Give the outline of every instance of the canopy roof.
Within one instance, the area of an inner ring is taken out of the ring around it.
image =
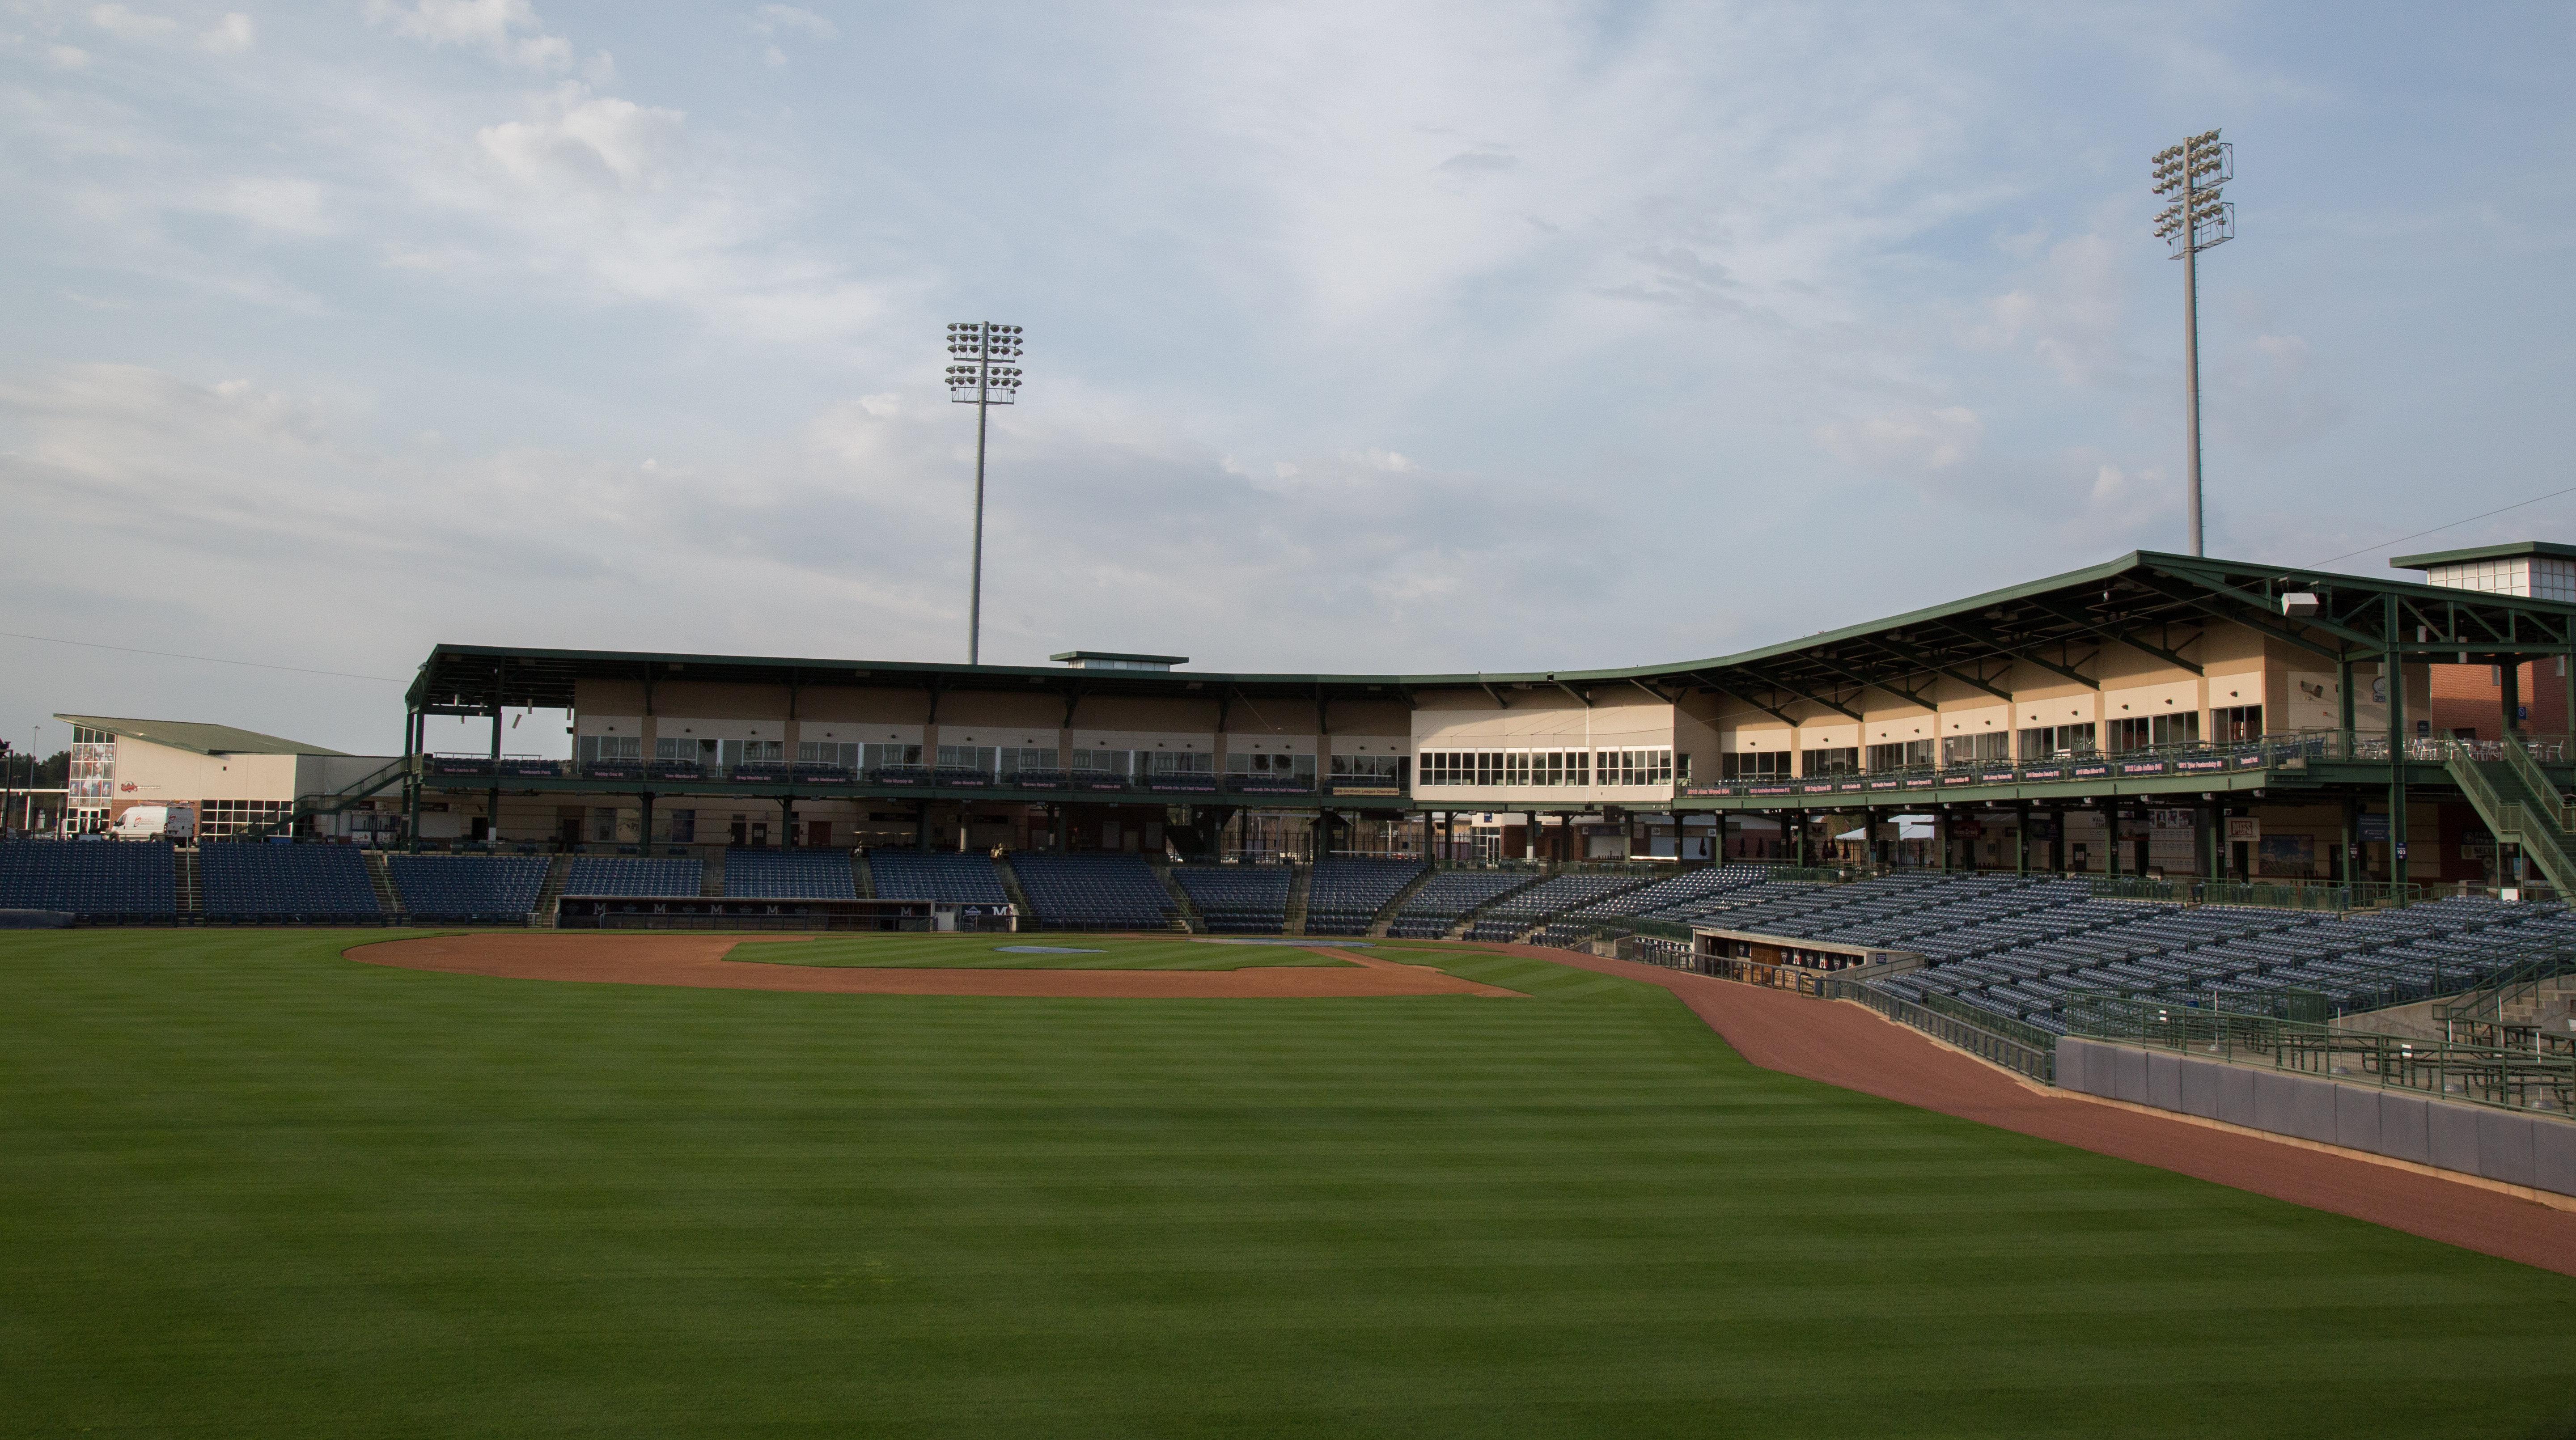
[[[343,756],[346,752],[219,724],[63,714],[53,717],[68,724],[205,755],[234,754],[277,754]]]
[[[1416,675],[1214,673],[437,645],[420,668],[408,700],[434,713],[484,713],[496,705],[571,708],[576,680],[713,680],[740,684],[1085,695],[1409,700],[1421,689],[1481,688],[1506,707],[1516,692],[1544,690],[1590,702],[1606,691],[1642,690],[1662,699],[1712,690],[1782,716],[1790,704],[1807,701],[1858,719],[1860,692],[1873,688],[1920,703],[1935,678],[2010,698],[1998,683],[2019,662],[2098,688],[2097,656],[2118,646],[2197,673],[2193,644],[2214,623],[2247,625],[2325,662],[2463,654],[2472,659],[2576,650],[2576,604],[2314,570],[2139,551],[2099,565],[1907,613],[1711,659],[1616,669]],[[2317,614],[2289,617],[2281,599],[2292,592],[2317,596]]]

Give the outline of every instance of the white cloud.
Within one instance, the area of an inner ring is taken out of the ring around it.
[[[1818,427],[1814,438],[1830,453],[1850,463],[1877,470],[1939,471],[1953,468],[1976,453],[1984,437],[1984,424],[1976,412],[1965,407],[1954,406],[1928,409],[1912,409]]]
[[[431,44],[480,49],[506,62],[542,70],[569,68],[574,58],[569,40],[547,33],[529,0],[412,0],[408,5],[395,0],[367,0],[369,18],[390,27],[394,33]]]
[[[91,57],[86,51],[76,46],[53,44],[47,46],[45,51],[47,62],[54,69],[68,71],[85,69],[89,65]]]
[[[537,118],[486,127],[476,135],[481,149],[517,181],[540,190],[645,189],[659,186],[682,143],[683,113],[641,105],[618,97],[593,96],[585,85],[563,85]]]
[[[813,11],[791,5],[771,3],[760,6],[756,14],[755,29],[764,35],[792,31],[821,40],[833,40],[839,38],[840,28],[831,20]]]
[[[175,33],[180,27],[178,20],[162,16],[139,13],[122,4],[100,4],[90,9],[89,18],[96,27],[122,40],[157,40]]]
[[[2126,290],[2123,249],[2099,230],[2051,245],[2018,288],[1985,300],[1983,322],[1971,327],[1964,338],[1972,347],[2025,349],[2042,359],[2069,385],[2099,385],[2125,378],[2133,363],[2125,342]]]
[[[238,53],[250,49],[256,41],[256,27],[252,16],[239,12],[229,12],[214,26],[200,35],[199,44],[212,53]]]

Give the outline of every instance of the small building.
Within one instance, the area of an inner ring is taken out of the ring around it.
[[[66,714],[54,716],[72,727],[64,834],[104,834],[122,811],[141,804],[187,804],[197,807],[199,840],[227,840],[288,819],[299,802],[344,791],[383,771],[387,796],[400,794],[400,757],[358,755],[220,724]],[[398,816],[390,798],[381,811],[353,806],[326,817],[315,833],[357,839],[394,832]]]

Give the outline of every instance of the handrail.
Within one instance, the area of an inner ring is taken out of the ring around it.
[[[2516,842],[2539,863],[2544,875],[2553,884],[2565,889],[2576,882],[2576,870],[2558,839],[2556,829],[2535,822],[2535,818],[2522,801],[2505,803],[2501,817],[2506,823],[2499,828],[2513,834]]]
[[[2054,1047],[2035,1045],[1886,992],[1867,982],[1834,982],[1828,985],[1826,998],[1855,1000],[1892,1020],[1981,1058],[2048,1084],[2054,1084]]]
[[[2348,1029],[2267,1015],[2250,1015],[2141,997],[2123,1001],[2104,999],[2065,1011],[2075,1033],[2085,1038],[2183,1051],[2210,1058],[2271,1064],[2273,1068],[2507,1109],[2565,1114],[2576,1104],[2576,1054],[2561,1056],[2515,1047],[2470,1044]]]
[[[413,768],[420,757],[400,755],[371,774],[336,791],[298,799],[285,814],[253,824],[238,837],[244,841],[263,841],[281,832],[291,833],[295,825],[304,819],[345,810],[353,803],[380,793]],[[338,801],[334,805],[321,802]]]
[[[2562,834],[2576,830],[2576,806],[2568,805],[2554,782],[2544,773],[2519,736],[2509,733],[2502,738],[2505,757],[2512,770],[2536,799],[2546,802],[2550,807],[2542,812],[2554,821],[2557,830]]]

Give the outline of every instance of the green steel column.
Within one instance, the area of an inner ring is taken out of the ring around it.
[[[2115,880],[2120,874],[2120,824],[2121,814],[2116,800],[2105,809],[2106,833],[2106,875]]]
[[[651,855],[654,793],[648,790],[638,791],[640,814],[639,839],[644,855]]]
[[[487,845],[497,845],[499,840],[498,808],[500,796],[499,773],[498,769],[502,746],[502,707],[500,697],[500,673],[496,668],[494,698],[491,709],[492,729],[490,751],[493,778],[487,799]]]
[[[2015,863],[2017,874],[2026,876],[2028,872],[2028,836],[2030,820],[2030,807],[2027,801],[2017,802]]]
[[[2342,843],[2337,856],[2335,876],[2340,883],[2349,885],[2356,881],[2354,861],[2359,827],[2359,798],[2354,795],[2346,795],[2343,800]]]
[[[2561,655],[2559,661],[2562,671],[2565,708],[2562,719],[2562,733],[2576,733],[2576,647]]]
[[[419,711],[407,708],[405,750],[406,853],[417,854],[419,849],[420,787],[420,771],[423,765],[420,755],[420,748],[423,737],[423,718]]]
[[[2357,728],[2353,663],[2347,651],[2337,660],[2338,680],[2338,727],[2344,738],[2339,742],[2343,749],[2336,758],[2347,759],[2354,758],[2354,733]]]
[[[2401,620],[2398,596],[2391,594],[2384,599],[2384,641],[2386,649],[2383,667],[2387,697],[2387,731],[2389,751],[2389,860],[2390,884],[2404,884],[2408,867],[2405,852],[2408,834],[2405,785],[2406,728]]]

